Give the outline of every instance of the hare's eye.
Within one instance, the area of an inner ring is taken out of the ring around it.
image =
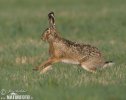
[[[49,33],[49,30],[46,32]]]

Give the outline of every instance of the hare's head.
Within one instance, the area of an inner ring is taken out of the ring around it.
[[[41,39],[45,41],[50,41],[55,40],[55,38],[59,36],[58,32],[56,32],[55,21],[54,12],[50,12],[48,15],[49,24],[49,28],[46,29],[43,33]]]
[[[57,38],[59,36],[55,29],[49,28],[47,28],[42,34],[41,39],[44,41],[52,41],[56,39],[54,38]]]

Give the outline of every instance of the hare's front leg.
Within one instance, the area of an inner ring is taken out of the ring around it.
[[[53,57],[49,58],[48,60],[35,68],[34,70],[41,70],[42,73],[46,72],[47,70],[51,69],[51,66],[54,63],[61,61],[58,58]],[[41,69],[42,69],[42,70]]]
[[[52,65],[48,65],[50,66],[47,66],[39,72],[41,73],[39,74],[43,74],[47,72],[47,71],[52,69]]]

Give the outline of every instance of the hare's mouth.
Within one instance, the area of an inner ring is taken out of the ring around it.
[[[45,42],[47,41],[47,39],[43,37],[40,39]]]
[[[46,41],[45,40],[47,39],[44,39],[42,36],[41,39],[42,41]]]

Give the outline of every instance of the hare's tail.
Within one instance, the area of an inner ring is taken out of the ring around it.
[[[106,61],[103,66],[103,68],[110,67],[114,65],[115,63],[112,61]]]

